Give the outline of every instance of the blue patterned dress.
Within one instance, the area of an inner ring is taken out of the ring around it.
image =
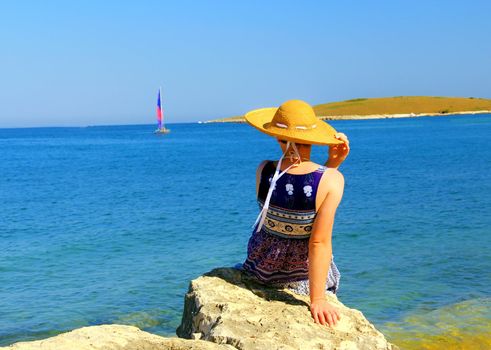
[[[313,172],[306,174],[298,175],[286,173],[278,179],[272,194],[265,221],[260,231],[256,232],[256,226],[248,242],[247,257],[244,263],[234,266],[243,270],[257,279],[261,283],[277,287],[288,288],[299,294],[309,295],[308,264],[308,251],[309,239],[316,213],[315,206],[315,200],[319,183],[326,168],[322,166]],[[273,161],[268,161],[262,170],[258,195],[258,205],[262,208],[269,189],[269,186],[275,171],[275,165]],[[332,258],[326,283],[326,290],[335,294],[339,286],[340,274]]]

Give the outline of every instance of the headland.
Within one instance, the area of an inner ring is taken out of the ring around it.
[[[359,120],[370,119],[403,118],[429,116],[441,116],[471,114],[484,114],[491,113],[491,99],[470,97],[466,98],[462,97],[415,96],[399,96],[395,97],[371,98],[357,98],[344,101],[321,104],[313,106],[315,112],[318,117],[323,120]],[[230,117],[210,120],[204,123],[245,123],[244,115]]]

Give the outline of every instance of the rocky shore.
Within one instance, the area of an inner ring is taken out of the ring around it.
[[[270,288],[257,283],[241,272],[231,268],[217,268],[191,281],[184,299],[184,309],[181,323],[176,332],[179,337],[163,337],[142,331],[135,327],[122,325],[105,325],[85,327],[42,340],[16,343],[6,347],[0,347],[1,350],[53,350],[58,349],[107,350],[214,349],[268,350],[323,349],[395,350],[399,348],[388,342],[385,338],[363,315],[360,311],[346,307],[333,295],[329,294],[327,298],[338,307],[341,313],[341,319],[335,327],[331,328],[314,323],[310,315],[308,297],[299,295],[285,289]]]

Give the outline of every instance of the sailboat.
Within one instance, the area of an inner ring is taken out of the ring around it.
[[[163,121],[163,111],[161,103],[161,88],[159,88],[158,95],[156,113],[157,111],[157,119],[158,125],[157,123],[157,128],[154,133],[162,134],[166,134],[170,132],[170,129],[165,128]]]

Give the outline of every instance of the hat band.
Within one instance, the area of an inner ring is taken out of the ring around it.
[[[279,127],[288,129],[288,126],[284,124],[279,123],[275,123],[275,125]]]
[[[304,126],[298,125],[300,126],[295,126],[296,129],[303,130],[313,129],[317,127],[317,124],[313,124],[313,125],[309,127],[308,126]],[[275,123],[275,125],[281,128],[289,129],[288,128],[288,126],[284,124],[280,123]]]

